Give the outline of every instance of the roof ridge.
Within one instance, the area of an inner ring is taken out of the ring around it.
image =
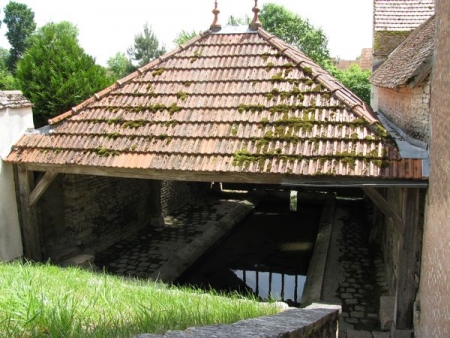
[[[123,78],[116,81],[115,83],[103,90],[94,94],[89,98],[64,113],[63,113],[48,120],[49,125],[53,125],[58,123],[74,115],[79,113],[84,108],[88,105],[97,101],[98,101],[110,93],[114,90],[120,88],[125,84],[129,82],[136,77],[143,74],[145,72],[170,58],[176,54],[182,51],[201,40],[205,38],[213,32],[209,29],[208,31],[201,33],[188,41],[184,44],[180,45],[173,50],[168,52],[161,56],[153,60],[147,64],[139,68],[134,72],[128,75]]]

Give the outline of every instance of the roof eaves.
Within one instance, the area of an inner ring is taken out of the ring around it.
[[[53,118],[48,120],[49,125],[53,125],[58,123],[81,112],[85,107],[93,103],[110,94],[112,91],[121,87],[132,80],[136,77],[153,68],[170,58],[176,54],[191,46],[210,34],[212,34],[210,30],[200,34],[183,44],[171,51],[155,59],[149,63],[139,68],[134,72],[121,79],[117,80],[114,84],[99,92],[94,94],[92,97],[84,101],[70,110],[57,116]]]

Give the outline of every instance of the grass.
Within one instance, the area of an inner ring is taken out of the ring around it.
[[[47,264],[38,264],[15,262],[10,263],[0,262],[0,337],[129,337],[141,333],[163,333],[169,330],[182,330],[188,327],[220,323],[231,323],[243,319],[278,313],[274,304],[258,303],[255,299],[245,298],[239,295],[207,294],[199,290],[169,286],[158,282],[131,279],[85,271],[77,268],[61,268]]]

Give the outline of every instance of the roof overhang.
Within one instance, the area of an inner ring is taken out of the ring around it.
[[[375,177],[357,178],[351,177],[319,175],[315,176],[305,176],[265,173],[241,172],[234,173],[195,171],[164,170],[125,168],[68,165],[26,164],[27,169],[33,171],[40,171],[57,173],[114,177],[144,179],[184,181],[201,182],[241,183],[250,184],[274,184],[283,186],[300,187],[381,187],[403,187],[428,188],[428,181],[390,179],[386,179]]]

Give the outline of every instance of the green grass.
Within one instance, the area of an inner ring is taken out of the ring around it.
[[[242,319],[278,313],[275,305],[259,303],[255,300],[236,295],[206,294],[198,290],[183,288],[177,288],[156,282],[122,278],[105,274],[94,273],[75,268],[61,268],[47,264],[38,264],[14,262],[10,263],[0,262],[0,337],[129,337],[139,333],[162,333],[168,330],[180,330],[193,326],[199,326],[217,323],[231,323]]]

